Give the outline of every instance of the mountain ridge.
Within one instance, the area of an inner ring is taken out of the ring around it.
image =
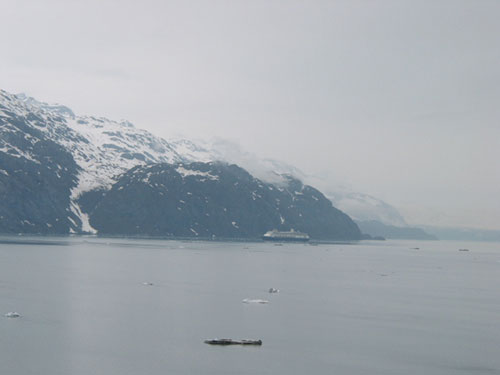
[[[195,162],[170,164],[166,163],[138,166],[123,174],[109,191],[96,198],[82,195],[82,206],[91,216],[91,225],[101,233],[185,237],[189,236],[209,238],[258,238],[269,229],[289,230],[293,229],[309,233],[313,239],[338,240],[361,240],[361,233],[356,225],[347,215],[333,207],[330,201],[319,191],[290,177],[288,187],[279,187],[259,180],[240,167],[222,162]]]
[[[61,145],[70,152],[79,168],[76,173],[77,183],[71,190],[71,210],[85,226],[84,230],[93,231],[87,224],[89,220],[79,207],[77,198],[83,193],[91,190],[110,187],[115,181],[115,177],[135,166],[149,163],[210,160],[209,152],[187,140],[168,142],[147,131],[135,128],[130,122],[109,120],[103,117],[85,116],[77,116],[67,106],[48,104],[22,94],[14,95],[0,89],[0,116],[3,125],[2,134],[11,133],[27,134],[26,129],[38,129],[46,139]],[[30,160],[36,160],[36,156],[7,143],[4,135],[0,141],[0,150],[12,154],[12,151]],[[14,126],[22,123],[21,128]]]
[[[109,202],[111,208],[121,207],[123,212],[127,210],[124,205],[135,206],[138,214],[142,208],[136,204],[149,189],[143,183],[121,206],[111,200],[115,192],[114,188],[135,173],[151,168],[182,171],[189,174],[195,169],[186,169],[179,166],[200,163],[197,168],[221,168],[221,164],[206,164],[214,158],[213,153],[185,139],[169,142],[146,131],[138,129],[126,121],[119,122],[100,117],[75,115],[68,107],[40,102],[25,95],[14,95],[0,90],[0,155],[3,167],[12,164],[8,169],[0,169],[0,189],[9,204],[0,205],[0,231],[27,233],[95,233],[94,224],[98,227],[99,233],[111,233],[98,218],[106,216],[98,208]],[[335,208],[327,198],[317,190],[288,175],[279,176],[286,186],[280,187],[258,180],[239,167],[228,165],[220,174],[223,181],[236,178],[233,185],[225,183],[213,191],[210,177],[192,183],[192,188],[196,188],[218,203],[216,210],[221,205],[228,205],[227,209],[234,215],[240,215],[238,220],[245,223],[244,213],[253,210],[253,215],[260,216],[260,221],[284,229],[293,229],[282,221],[296,223],[298,231],[307,228],[318,237],[327,237],[333,239],[360,239],[361,235],[357,226],[348,216]],[[271,198],[261,199],[253,195],[265,186],[279,195],[278,200],[294,202],[283,208],[272,207]],[[237,234],[255,237],[259,231],[272,229],[253,222],[245,229],[241,227]],[[211,235],[234,237],[233,232],[211,227]],[[125,216],[117,212],[113,219],[118,228],[123,227]],[[317,230],[299,218],[303,215],[308,216],[310,222],[316,222]],[[169,215],[178,219],[183,216],[172,210]],[[151,211],[155,210],[154,200],[147,203]],[[295,189],[293,194],[287,194],[280,189]],[[35,223],[31,222],[33,211],[37,213]],[[225,215],[220,226],[228,226]],[[280,220],[276,221],[276,210],[280,211]],[[267,213],[273,218],[267,221],[263,212]],[[323,217],[326,227],[315,216]],[[52,216],[57,219],[57,225],[50,220]],[[156,225],[163,222],[165,218],[159,218]],[[151,233],[151,227],[141,233]],[[181,193],[183,186],[175,186]],[[25,164],[20,169],[16,162]],[[164,192],[158,190],[156,198]],[[333,225],[343,229],[338,232]],[[240,177],[230,176],[233,172]],[[11,221],[19,224],[10,226]],[[15,185],[18,191],[12,192]],[[244,200],[247,204],[240,207]],[[114,221],[107,217],[108,222]]]

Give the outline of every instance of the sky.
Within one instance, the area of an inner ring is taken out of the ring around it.
[[[401,212],[408,223],[500,229],[500,2],[495,0],[362,0],[299,1],[293,0],[211,1],[0,0],[0,88],[13,93],[24,92],[42,101],[65,104],[77,113],[125,119],[166,139],[181,136],[195,140],[224,139],[259,157],[281,160],[334,185],[342,185],[387,201]]]

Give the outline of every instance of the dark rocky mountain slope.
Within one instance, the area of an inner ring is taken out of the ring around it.
[[[100,233],[192,237],[257,238],[270,229],[288,230],[293,229],[308,233],[313,239],[344,240],[357,240],[362,237],[359,228],[347,215],[333,207],[330,201],[319,191],[290,177],[286,186],[279,187],[260,181],[238,166],[219,163],[206,163],[196,162],[169,164],[165,163],[135,167],[122,175],[109,191],[93,192],[82,195],[79,202],[81,207],[90,216],[90,225]]]
[[[0,233],[34,233],[63,234],[79,230],[81,223],[78,217],[71,209],[70,192],[77,182],[78,167],[73,159],[72,155],[61,146],[47,138],[42,132],[33,127],[26,125],[25,120],[9,112],[9,118],[0,115],[0,132],[1,136],[0,149]]]

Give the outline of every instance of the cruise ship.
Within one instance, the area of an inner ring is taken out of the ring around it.
[[[261,237],[265,240],[272,241],[295,241],[304,242],[309,241],[310,238],[308,234],[299,232],[292,229],[289,231],[279,231],[275,229],[267,232]]]

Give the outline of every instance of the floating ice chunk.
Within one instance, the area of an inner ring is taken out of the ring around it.
[[[22,316],[17,312],[9,312],[5,314],[5,317],[10,318],[18,318]]]
[[[253,303],[262,304],[267,304],[269,301],[261,299],[245,299],[241,302],[249,304]]]
[[[271,288],[267,291],[270,293],[279,293],[280,290],[276,288]]]

